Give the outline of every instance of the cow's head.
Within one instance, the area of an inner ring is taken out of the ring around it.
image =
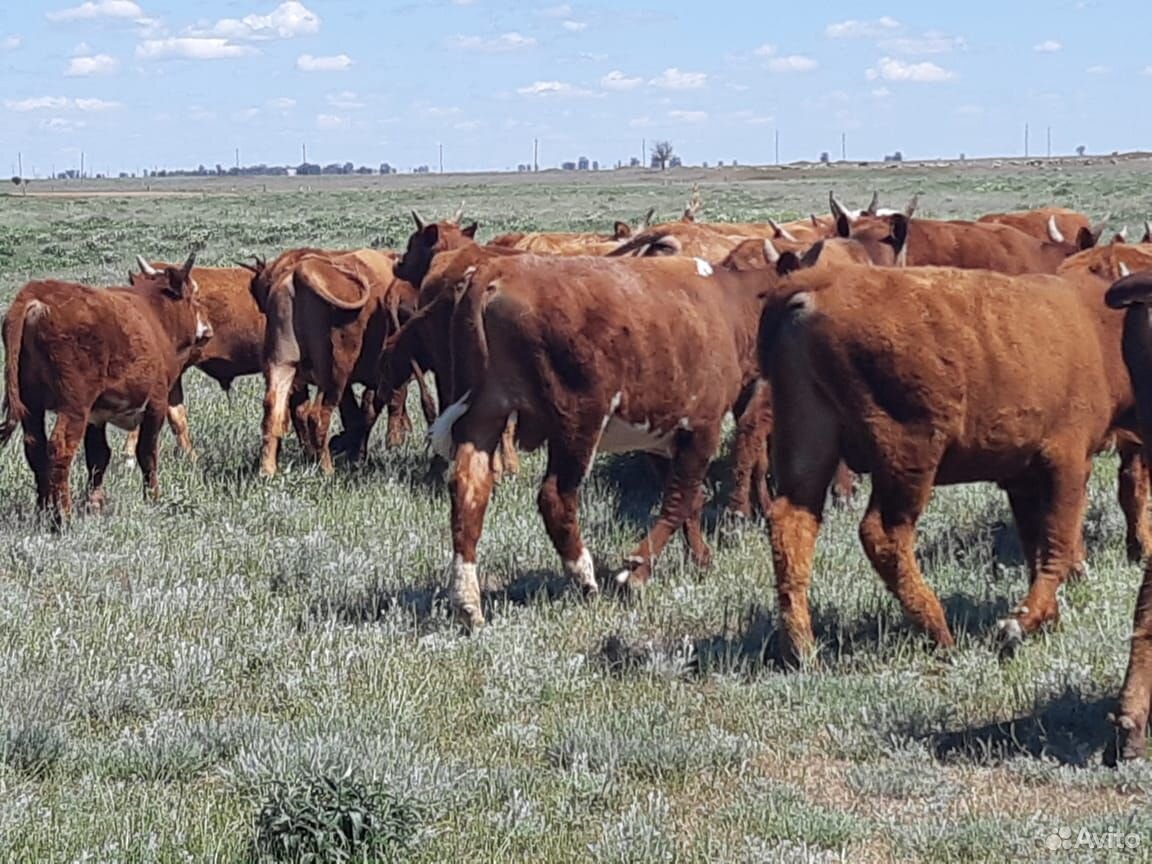
[[[462,228],[459,223],[461,215],[459,211],[453,218],[439,222],[427,223],[413,210],[412,215],[417,229],[410,236],[404,253],[396,262],[393,269],[395,277],[408,282],[418,288],[427,273],[433,258],[437,253],[460,247],[474,242],[477,224],[473,222]]]
[[[164,307],[161,319],[172,324],[172,333],[180,350],[186,350],[203,345],[212,337],[213,332],[200,304],[199,287],[193,275],[196,252],[192,251],[182,266],[164,265],[157,269],[141,256],[136,256],[140,274],[130,273],[130,284],[138,290],[143,291],[160,300]]]
[[[1078,230],[1076,238],[1070,243],[1060,230],[1057,224],[1055,216],[1051,215],[1047,224],[1047,233],[1051,242],[1064,248],[1066,255],[1072,255],[1096,247],[1106,228],[1106,224],[1103,220],[1095,226],[1088,228],[1082,227]],[[1126,230],[1124,238],[1116,235],[1121,243],[1126,242]]]

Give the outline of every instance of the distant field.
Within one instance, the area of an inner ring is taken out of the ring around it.
[[[1063,625],[1001,663],[994,652],[993,624],[1026,589],[1004,496],[984,485],[939,491],[922,520],[919,548],[929,582],[943,599],[959,644],[939,657],[906,624],[862,554],[855,533],[863,502],[829,516],[819,547],[812,605],[823,645],[819,667],[787,674],[761,660],[775,645],[771,558],[763,526],[710,529],[714,566],[697,573],[674,541],[639,607],[570,598],[534,505],[541,455],[495,494],[479,554],[492,593],[491,626],[472,639],[457,635],[441,594],[450,553],[447,492],[427,471],[421,428],[405,448],[386,452],[377,438],[368,465],[322,478],[289,438],[282,477],[256,478],[261,383],[240,381],[230,399],[193,371],[187,397],[199,462],[182,460],[165,432],[161,462],[162,503],[143,504],[138,473],[121,465],[109,478],[110,512],[54,537],[36,523],[31,478],[17,442],[0,457],[0,861],[252,861],[257,838],[327,835],[322,807],[340,794],[346,811],[393,826],[365,860],[574,862],[726,861],[1152,861],[1152,769],[1099,767],[1124,666],[1139,568],[1126,564],[1113,457],[1101,457],[1090,490],[1091,579],[1062,590]],[[6,304],[26,279],[51,275],[102,283],[122,281],[136,254],[173,259],[202,244],[201,264],[221,264],[294,246],[401,245],[411,230],[410,208],[437,219],[463,204],[484,238],[512,229],[602,229],[656,207],[658,219],[675,217],[699,181],[706,219],[747,221],[825,212],[830,187],[850,206],[864,206],[874,188],[893,207],[920,192],[923,215],[952,216],[1059,203],[1134,229],[1152,213],[1147,161],[1095,165],[768,169],[532,176],[258,180],[115,182],[0,198],[0,302]],[[582,500],[585,538],[602,568],[614,566],[650,520],[659,493],[643,458],[600,458]],[[713,468],[710,527],[727,488],[727,460]]]

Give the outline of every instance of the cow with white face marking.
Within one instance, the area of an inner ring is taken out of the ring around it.
[[[778,275],[800,266],[797,257],[787,252],[772,271],[736,273],[688,258],[622,260],[521,255],[491,257],[465,273],[452,316],[450,341],[456,402],[443,412],[430,433],[434,450],[453,461],[450,483],[453,548],[451,599],[455,611],[469,627],[484,623],[475,553],[492,487],[492,458],[509,415],[518,414],[517,442],[527,451],[548,444],[548,463],[537,501],[547,532],[569,575],[587,596],[599,593],[591,556],[583,542],[577,519],[579,489],[596,453],[644,451],[670,459],[660,514],[647,536],[626,559],[613,580],[620,587],[637,589],[648,581],[653,563],[674,532],[684,529],[693,561],[704,566],[711,554],[700,533],[704,474],[720,440],[722,420],[759,374],[754,349],[762,293],[771,290]]]
[[[27,283],[16,296],[3,321],[7,418],[0,426],[0,445],[8,441],[18,424],[23,427],[26,458],[35,478],[39,510],[50,511],[57,527],[70,515],[69,469],[76,451],[83,441],[88,469],[88,503],[98,510],[104,503],[103,480],[111,456],[105,425],[141,430],[136,451],[148,495],[158,495],[157,464],[159,434],[166,417],[169,394],[195,348],[210,339],[212,330],[202,314],[192,273],[193,254],[181,268],[170,267],[143,278],[134,286],[102,289],[54,280]],[[46,412],[56,412],[57,421],[49,439],[45,423]]]

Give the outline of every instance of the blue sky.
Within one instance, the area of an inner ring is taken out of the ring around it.
[[[771,163],[774,131],[780,129],[782,161],[816,158],[824,149],[839,157],[841,132],[847,133],[848,158],[877,158],[898,149],[910,159],[1021,153],[1023,123],[1031,123],[1033,153],[1042,153],[1049,124],[1057,154],[1085,144],[1093,153],[1152,147],[1152,113],[1145,104],[1152,81],[1146,1],[1056,0],[1042,4],[1017,2],[912,3],[628,2],[453,0],[372,3],[361,0],[30,0],[0,3],[0,171],[22,151],[26,175],[74,166],[82,149],[92,171],[233,164],[238,146],[244,163],[296,164],[306,142],[310,161],[436,165],[438,143],[443,143],[446,170],[506,169],[531,159],[533,137],[540,138],[542,168],[583,155],[609,165],[639,153],[642,140],[670,139],[686,162]]]

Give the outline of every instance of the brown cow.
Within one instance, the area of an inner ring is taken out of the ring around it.
[[[588,232],[519,232],[501,235],[489,241],[488,245],[503,247],[539,254],[572,255],[590,254],[595,255],[606,254],[622,242],[632,237],[635,232],[632,226],[622,221],[615,221],[612,235]],[[650,209],[640,222],[637,230],[644,230],[649,224],[655,209]]]
[[[252,271],[245,267],[195,267],[191,276],[198,287],[198,297],[202,311],[212,330],[212,337],[192,354],[190,362],[214,380],[228,393],[235,378],[261,373],[265,320],[250,291]],[[187,409],[184,404],[182,376],[177,381],[169,398],[168,423],[182,451],[190,456],[195,456],[188,430]],[[138,256],[137,262],[141,272],[129,273],[129,284],[134,285],[144,277],[155,276],[160,271],[174,266],[164,262],[149,262]],[[138,430],[133,430],[126,438],[124,452],[129,458],[134,455]]]
[[[1133,398],[1118,351],[1121,315],[1099,315],[1106,283],[1091,277],[1017,276],[948,268],[848,268],[814,269],[793,275],[766,305],[759,336],[760,361],[772,385],[775,410],[772,463],[778,491],[770,521],[785,656],[807,652],[813,641],[807,598],[815,540],[821,523],[825,491],[840,457],[855,471],[872,475],[872,494],[859,532],[867,555],[908,616],[940,646],[953,644],[938,598],[925,583],[914,555],[915,526],[934,486],[988,480],[1007,490],[1032,580],[1028,596],[999,627],[1008,644],[1057,617],[1056,590],[1077,561],[1090,460],[1118,425],[1132,424]]]
[[[548,533],[569,577],[588,595],[598,593],[592,558],[582,541],[577,518],[579,489],[596,452],[646,451],[671,459],[659,518],[614,579],[618,586],[637,589],[647,581],[652,564],[674,531],[684,528],[692,560],[704,566],[711,555],[698,530],[705,472],[719,441],[723,418],[758,374],[754,349],[756,321],[769,273],[734,273],[702,268],[701,262],[679,258],[619,261],[601,258],[555,258],[523,255],[490,258],[468,275],[453,315],[452,349],[456,389],[464,394],[442,413],[431,431],[434,450],[446,457],[454,453],[450,486],[454,551],[451,602],[458,615],[471,627],[483,623],[475,552],[492,487],[491,460],[508,416],[518,414],[517,441],[529,451],[548,443],[548,463],[537,501]]]
[[[192,350],[211,336],[211,327],[201,314],[193,270],[194,252],[180,269],[169,267],[133,286],[102,289],[56,281],[33,281],[21,288],[4,318],[2,335],[5,347],[6,419],[0,427],[0,444],[6,443],[18,424],[23,427],[26,459],[35,477],[38,509],[50,511],[57,527],[71,515],[68,475],[76,451],[83,440],[88,473],[88,501],[97,510],[104,502],[103,480],[111,455],[106,436],[107,423],[126,429],[140,428],[136,454],[144,479],[146,495],[158,496],[157,464],[159,435],[167,413],[169,393],[184,369]],[[58,416],[50,438],[45,430],[45,414],[50,411]]]
[[[1088,218],[1077,211],[1058,207],[1047,207],[1030,210],[986,214],[979,217],[976,223],[991,223],[1008,225],[1042,241],[1052,239],[1053,231],[1062,238],[1079,238],[1081,231],[1099,236],[1101,229],[1093,228]]]
[[[353,419],[348,452],[354,460],[361,455],[376,416],[374,410],[364,413],[356,405],[351,385],[359,382],[367,388],[364,405],[374,407],[380,354],[384,340],[393,326],[389,295],[395,282],[393,254],[370,249],[339,253],[309,248],[287,251],[254,275],[251,290],[267,319],[264,352],[266,390],[262,434],[261,473],[268,477],[276,473],[278,448],[289,410],[298,415],[307,429],[304,446],[318,457],[322,471],[329,474],[334,469],[328,435],[333,410],[340,404],[342,416]],[[299,400],[289,405],[298,376],[302,382],[316,385],[318,392],[312,407]],[[407,387],[405,380],[396,389]]]
[[[624,243],[607,252],[607,257],[638,257],[683,256],[694,257],[710,262],[720,262],[745,238],[738,236],[719,233],[706,225],[688,222],[671,222],[653,226],[637,234]]]
[[[842,215],[838,218],[838,235],[868,242],[884,242],[889,239],[906,250],[905,265],[910,266],[940,266],[957,268],[990,270],[1009,275],[1033,273],[1054,273],[1066,258],[1096,244],[1096,237],[1086,233],[1081,235],[1075,245],[1056,238],[1042,241],[1008,225],[957,220],[949,221],[911,219],[906,213],[879,217],[862,217],[853,223]]]
[[[1152,703],[1152,558],[1146,564],[1136,604],[1128,665],[1117,714],[1110,718],[1118,729],[1117,756],[1123,760],[1144,758],[1147,748],[1146,734]],[[1106,293],[1105,300],[1110,309],[1125,309],[1122,347],[1125,362],[1135,394],[1146,463],[1152,464],[1152,310],[1152,269],[1120,278]]]

